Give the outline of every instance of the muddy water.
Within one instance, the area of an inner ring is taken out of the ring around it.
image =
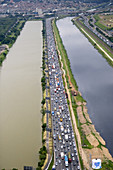
[[[30,166],[37,167],[38,157],[38,152],[41,145],[41,116],[40,112],[41,106],[41,96],[42,98],[41,89],[41,85],[40,81],[41,77],[41,72],[42,44],[42,36],[41,32],[42,28],[42,23],[37,21],[32,21],[26,23],[20,35],[8,54],[6,59],[3,64],[0,70],[0,169],[5,168],[6,170],[14,168],[19,168],[17,169],[22,170],[24,165]]]

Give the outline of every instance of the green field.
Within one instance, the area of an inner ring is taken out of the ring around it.
[[[2,17],[4,18],[0,18],[0,43],[5,37],[5,35],[8,31],[14,24],[17,20],[17,18],[15,17]]]
[[[109,15],[102,14],[98,15],[95,15],[94,17],[96,20],[95,26],[96,25],[100,28],[105,31],[106,30],[113,30],[113,15]]]

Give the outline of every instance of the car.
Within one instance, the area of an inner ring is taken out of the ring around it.
[[[72,158],[74,155],[74,153],[71,153]]]
[[[76,166],[76,164],[74,160],[73,162],[73,166]]]
[[[74,135],[72,133],[72,138],[74,138]]]
[[[69,125],[67,123],[67,128],[69,128]],[[68,120],[67,119],[67,121],[68,121]]]
[[[73,156],[72,158],[73,162],[75,159]]]
[[[68,133],[70,133],[70,129],[68,127]]]
[[[69,134],[69,139],[71,139],[71,136]]]
[[[55,165],[57,166],[58,164],[56,161]]]
[[[73,144],[74,148],[76,146],[74,141]]]
[[[76,151],[76,147],[74,147],[74,151]]]
[[[64,136],[64,133],[62,133],[62,136]]]
[[[61,163],[61,160],[58,160],[59,164]]]
[[[65,155],[67,152],[66,148],[64,151]]]
[[[65,140],[63,138],[63,145],[65,145]]]
[[[61,149],[63,149],[63,145],[61,145]]]
[[[80,169],[80,166],[77,166],[77,169]]]

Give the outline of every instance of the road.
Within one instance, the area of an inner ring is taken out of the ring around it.
[[[54,148],[54,159],[55,169],[60,170],[66,169],[75,170],[80,169],[78,155],[76,146],[75,141],[72,125],[66,97],[65,90],[63,84],[62,76],[62,72],[60,68],[59,63],[57,52],[56,50],[54,38],[51,23],[51,19],[47,19],[46,22],[47,45],[48,53],[48,63],[49,75],[50,89],[51,103],[52,123],[53,140]],[[68,161],[65,161],[66,156],[68,157]]]

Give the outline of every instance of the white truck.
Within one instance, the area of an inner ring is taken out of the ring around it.
[[[65,134],[65,140],[68,141],[68,134]]]
[[[64,157],[64,152],[61,152],[61,158],[63,161]]]

